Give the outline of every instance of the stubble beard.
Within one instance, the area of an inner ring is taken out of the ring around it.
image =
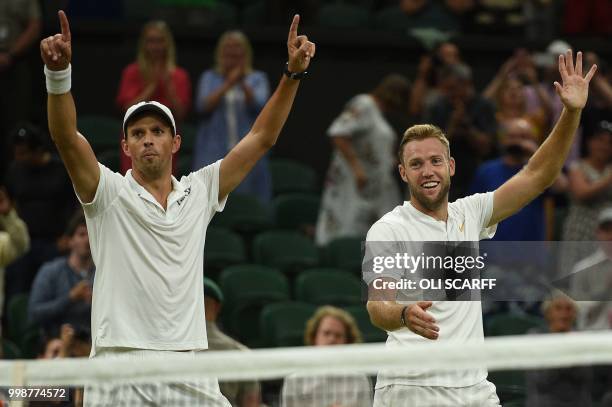
[[[432,199],[425,196],[420,190],[420,185],[415,185],[416,189],[411,187],[410,195],[411,193],[411,199],[416,200],[420,205],[429,211],[435,211],[441,207],[448,198],[448,194],[450,189],[450,178],[446,178],[441,181],[441,187],[440,191],[438,195]]]

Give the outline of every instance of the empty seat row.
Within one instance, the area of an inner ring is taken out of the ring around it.
[[[310,268],[321,265],[339,268],[357,274],[361,273],[361,237],[345,237],[336,239],[323,248],[317,248],[311,240],[298,232],[286,230],[268,230],[255,235],[250,245],[251,250],[247,250],[247,244],[241,235],[226,228],[212,227],[207,230],[204,259],[206,273],[214,273],[230,265],[251,262],[276,268],[285,273],[294,274],[306,268]]]
[[[219,283],[225,297],[224,310],[222,314],[223,323],[227,331],[251,347],[272,346],[287,346],[291,343],[298,345],[304,344],[302,339],[296,342],[297,325],[300,329],[302,338],[304,326],[307,319],[311,317],[316,307],[324,305],[332,305],[345,308],[353,314],[363,332],[366,341],[376,341],[384,339],[381,331],[371,325],[368,318],[359,313],[366,312],[365,303],[362,299],[362,284],[356,276],[342,270],[327,268],[305,270],[296,277],[292,287],[287,276],[274,268],[257,265],[239,265],[224,269],[219,278]],[[278,316],[268,318],[277,319],[283,315],[297,321],[291,322],[275,322],[282,325],[288,332],[273,334],[282,336],[286,339],[272,338],[263,330],[266,325],[266,311]],[[289,304],[305,304],[303,305],[290,305],[288,309],[299,309],[295,313],[277,310],[281,305],[270,308],[271,304]]]

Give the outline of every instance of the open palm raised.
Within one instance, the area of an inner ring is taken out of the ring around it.
[[[577,110],[581,109],[585,106],[588,96],[588,91],[589,83],[598,68],[594,64],[583,78],[582,65],[582,52],[577,53],[575,67],[573,60],[572,51],[568,50],[566,53],[559,56],[559,71],[561,75],[562,85],[558,82],[554,82],[554,86],[566,109],[571,110]]]

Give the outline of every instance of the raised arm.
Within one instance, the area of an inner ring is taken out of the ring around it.
[[[261,157],[275,144],[290,111],[299,85],[299,80],[287,78],[284,74],[277,88],[262,110],[248,134],[232,149],[221,163],[220,172],[219,198],[221,199],[238,186]],[[288,70],[293,73],[297,73],[305,71],[315,53],[315,44],[309,41],[305,35],[297,35],[299,16],[295,15],[293,19],[289,33],[287,45],[288,49]]]
[[[94,198],[100,176],[100,172],[96,158],[91,147],[87,141],[77,130],[76,109],[70,90],[71,33],[67,17],[63,11],[58,12],[62,32],[42,40],[40,46],[42,60],[45,64],[45,73],[47,77],[48,105],[48,123],[51,136],[58,150],[78,195],[83,202],[90,202]]]
[[[557,82],[554,83],[556,90],[564,105],[561,115],[551,133],[531,158],[525,167],[517,174],[497,189],[494,194],[494,209],[489,225],[493,225],[510,216],[518,211],[550,186],[558,175],[567,157],[570,148],[573,142],[575,133],[579,124],[581,112],[587,101],[589,83],[597,68],[594,64],[584,78],[582,71],[582,53],[578,51],[575,68],[573,61],[572,53],[569,49],[566,54],[559,56],[559,69],[562,80],[562,85]]]

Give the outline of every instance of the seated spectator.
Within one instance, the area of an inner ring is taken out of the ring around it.
[[[94,274],[94,265],[90,249],[87,228],[83,214],[78,212],[69,223],[67,231],[69,238],[70,253],[66,256],[58,258],[43,265],[34,282],[30,296],[29,311],[29,317],[32,322],[40,325],[47,337],[58,336],[62,324],[69,323],[77,330],[84,329],[89,330],[91,318],[92,285]]]
[[[567,241],[584,243],[567,246],[561,253],[561,275],[567,275],[575,264],[593,251],[594,247],[590,242],[594,242],[598,215],[603,209],[612,205],[612,127],[601,122],[599,127],[587,140],[587,156],[573,164],[569,171],[569,194],[571,199],[568,216],[565,220],[562,238]]]
[[[526,371],[527,395],[526,407],[590,407],[592,402],[591,395],[592,371],[590,367],[581,367],[574,366],[567,368],[556,368],[540,370],[530,370]],[[542,311],[547,322],[547,328],[543,329],[534,328],[528,332],[532,334],[543,333],[565,333],[573,331],[573,326],[576,316],[576,303],[563,293],[555,292],[542,305]]]
[[[137,60],[124,68],[116,100],[118,106],[123,114],[132,105],[142,101],[157,101],[169,107],[177,121],[177,130],[180,135],[180,124],[186,117],[191,105],[191,82],[187,71],[176,65],[176,48],[172,34],[167,24],[162,21],[152,21],[143,26],[138,45]],[[121,173],[125,173],[131,166],[131,160],[121,151]],[[177,153],[173,157],[173,172],[176,173]]]
[[[194,149],[193,170],[197,170],[222,158],[244,137],[248,134],[253,124],[269,97],[269,84],[265,72],[253,70],[253,54],[251,45],[247,37],[241,31],[228,31],[221,36],[217,43],[214,68],[204,71],[200,77],[196,93],[195,108],[202,118],[198,131]],[[260,159],[252,170],[237,188],[235,192],[257,196],[263,202],[270,202],[272,195],[271,177],[268,165],[268,161],[265,157]]]
[[[372,403],[372,388],[369,378],[363,375],[330,375],[310,376],[294,374],[285,378],[282,390],[282,407],[302,407],[317,406],[332,407],[336,406],[371,407]],[[324,346],[361,343],[361,334],[353,317],[345,311],[331,306],[324,306],[317,309],[312,318],[307,322],[305,334],[305,344],[311,346]]]
[[[221,331],[216,322],[221,311],[224,298],[221,290],[215,282],[207,278],[204,278],[204,298],[206,325],[209,350],[248,350],[247,347],[226,335]],[[222,393],[234,407],[258,407],[261,403],[260,384],[256,381],[241,381],[239,382],[220,382],[219,386]]]
[[[65,226],[76,208],[77,204],[71,182],[61,161],[49,151],[45,142],[48,137],[41,129],[33,125],[26,123],[18,127],[13,135],[14,162],[10,166],[6,180],[6,187],[13,200],[18,213],[27,225],[31,241],[30,250],[6,269],[6,293],[7,301],[13,294],[29,292],[33,279],[43,263],[57,257],[63,249],[62,238]]]
[[[317,222],[315,240],[318,245],[324,245],[335,238],[343,236],[365,236],[371,225],[384,214],[402,202],[399,188],[393,176],[397,166],[396,149],[397,137],[392,127],[385,118],[385,113],[396,111],[406,111],[410,89],[408,81],[401,75],[392,74],[385,77],[370,93],[357,95],[348,102],[341,113],[332,123],[327,132],[331,138],[334,148],[322,195],[322,200]]]
[[[471,69],[463,64],[446,65],[441,72],[442,84],[442,96],[433,104],[426,109],[424,116],[424,121],[440,127],[449,139],[455,160],[462,164],[457,166],[452,182],[449,200],[453,201],[466,195],[469,185],[478,165],[486,159],[491,157],[495,150],[496,142],[497,124],[494,113],[494,106],[488,101],[476,93],[473,86]]]
[[[608,207],[599,214],[595,233],[598,245],[595,251],[575,265],[569,277],[570,281],[570,294],[578,303],[578,311],[577,326],[579,330],[606,330],[612,328],[612,285],[611,281],[612,275],[612,207]]]
[[[89,356],[91,348],[91,336],[89,330],[80,329],[76,329],[69,324],[63,324],[60,329],[59,335],[55,337],[43,341],[41,351],[38,357],[40,359],[54,359],[74,357],[84,358]],[[79,407],[83,405],[83,388],[69,388],[68,401],[59,401],[55,402],[45,401],[30,401],[28,406],[33,407],[61,407]]]
[[[2,316],[2,311],[4,300],[4,268],[26,252],[29,248],[30,240],[27,227],[24,221],[18,215],[4,187],[0,185],[0,321]],[[2,337],[0,329],[0,339]]]

